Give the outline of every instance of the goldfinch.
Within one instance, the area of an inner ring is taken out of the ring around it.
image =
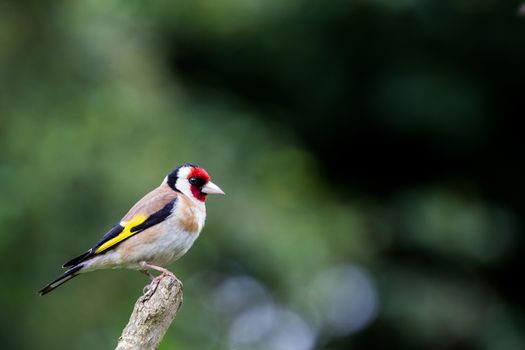
[[[121,220],[115,225],[88,251],[64,263],[63,267],[67,269],[63,274],[40,290],[39,294],[43,296],[79,274],[100,269],[117,268],[126,268],[139,270],[151,279],[153,284],[165,275],[175,276],[163,267],[180,258],[189,250],[204,226],[206,214],[205,205],[205,199],[208,194],[225,194],[222,190],[210,180],[208,173],[202,168],[194,164],[188,163],[176,168],[166,176],[160,186],[147,194],[135,204]],[[148,269],[158,270],[161,274],[155,278],[149,273]]]

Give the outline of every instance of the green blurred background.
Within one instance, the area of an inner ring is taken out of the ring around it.
[[[185,302],[161,345],[161,349],[259,349],[272,350],[349,349],[525,349],[523,258],[523,172],[522,129],[515,126],[525,109],[525,18],[518,15],[519,1],[473,0],[393,0],[315,1],[311,0],[77,1],[32,1],[0,1],[0,263],[3,278],[0,293],[0,348],[5,349],[112,349],[147,279],[137,272],[111,270],[82,276],[42,299],[35,292],[59,273],[61,263],[90,247],[138,198],[158,184],[173,167],[190,160],[204,166],[228,196],[208,198],[208,224],[191,251],[171,268],[185,284]]]

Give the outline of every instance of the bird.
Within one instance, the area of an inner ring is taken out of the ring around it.
[[[193,163],[187,163],[177,167],[166,176],[161,184],[143,197],[94,245],[84,253],[64,263],[62,267],[67,269],[64,273],[37,292],[43,296],[80,274],[102,269],[119,268],[135,269],[145,274],[151,281],[150,285],[157,283],[164,276],[176,277],[165,266],[179,259],[191,248],[204,226],[206,215],[205,201],[208,194],[224,194],[220,187],[213,183],[205,169]],[[161,273],[155,278],[148,270],[155,270]]]

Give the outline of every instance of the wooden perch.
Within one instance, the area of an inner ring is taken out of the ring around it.
[[[160,280],[156,288],[152,288],[144,293],[137,301],[128,323],[118,341],[116,350],[145,349],[156,349],[176,315],[183,301],[182,284],[179,280],[170,276],[164,276]]]

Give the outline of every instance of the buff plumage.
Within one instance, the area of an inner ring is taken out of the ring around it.
[[[178,167],[168,174],[160,186],[148,193],[133,206],[124,217],[105,234],[97,243],[84,253],[64,263],[63,267],[67,269],[63,274],[40,290],[40,295],[46,294],[78,275],[84,273],[100,269],[117,268],[125,268],[136,269],[147,275],[154,283],[164,274],[173,274],[164,267],[184,255],[191,247],[203,228],[206,216],[205,199],[208,194],[225,194],[222,190],[210,180],[208,173],[202,168],[196,165],[188,163]],[[151,269],[160,271],[161,275],[155,279],[149,272]]]

